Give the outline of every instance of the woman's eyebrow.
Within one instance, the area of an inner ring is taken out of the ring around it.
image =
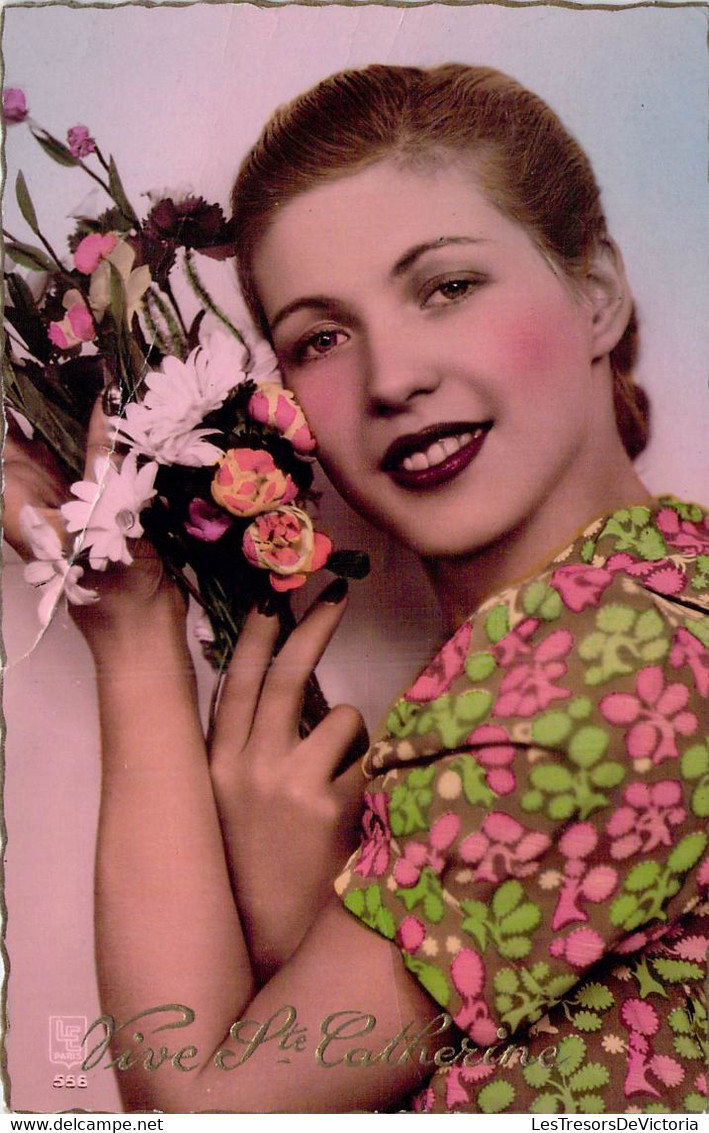
[[[434,240],[416,245],[405,253],[394,265],[390,273],[392,278],[398,278],[412,267],[415,262],[425,253],[453,245],[461,245],[489,243],[488,239],[457,236],[441,237]]]
[[[280,309],[269,322],[271,334],[281,322],[294,313],[302,309],[316,309],[329,312],[333,312],[336,305],[332,299],[324,295],[315,295],[298,298],[292,301]]]

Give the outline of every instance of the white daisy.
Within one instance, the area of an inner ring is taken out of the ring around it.
[[[98,601],[98,592],[79,586],[78,581],[84,574],[83,568],[65,559],[59,536],[55,529],[32,506],[26,505],[20,511],[19,521],[23,537],[35,556],[35,560],[24,567],[24,580],[43,591],[37,613],[42,627],[47,627],[60,600],[64,597],[73,604],[82,605]]]
[[[155,495],[154,481],[158,468],[157,463],[148,463],[138,470],[136,456],[131,454],[125,458],[119,470],[107,457],[98,458],[94,465],[95,480],[75,482],[70,489],[78,499],[63,505],[60,510],[70,532],[80,532],[79,542],[81,549],[89,548],[89,562],[93,569],[105,569],[108,562],[121,562],[127,565],[134,561],[125,540],[139,538],[144,533],[139,518],[140,512]]]

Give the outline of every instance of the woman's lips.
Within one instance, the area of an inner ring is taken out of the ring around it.
[[[382,462],[382,467],[396,483],[405,488],[422,490],[433,489],[448,483],[463,471],[478,454],[491,427],[493,422],[473,423],[468,422],[432,426],[416,434],[409,434],[399,438],[389,447]]]

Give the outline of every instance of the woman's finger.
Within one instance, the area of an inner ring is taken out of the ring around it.
[[[253,610],[248,616],[241,633],[226,675],[221,693],[215,724],[211,749],[213,768],[224,759],[230,760],[245,747],[251,731],[264,679],[270,665],[279,631],[279,619]]]
[[[369,746],[367,729],[361,714],[352,705],[337,705],[300,745],[298,755],[303,780],[318,785],[337,778],[360,759]],[[361,772],[357,766],[358,773],[361,779]]]
[[[302,705],[305,685],[340,622],[346,607],[347,583],[338,578],[323,592],[292,633],[271,666],[263,690],[253,728],[253,739],[267,743],[276,722],[279,729],[285,727],[289,734],[296,735]]]

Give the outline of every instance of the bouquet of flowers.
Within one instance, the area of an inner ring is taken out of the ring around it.
[[[196,195],[155,197],[141,219],[127,197],[113,157],[106,158],[85,125],[69,129],[66,144],[28,119],[32,134],[47,155],[61,166],[81,168],[105,193],[108,207],[98,216],[81,215],[68,242],[70,256],[59,255],[42,233],[24,176],[18,173],[15,189],[20,212],[39,243],[26,243],[4,230],[6,254],[16,266],[5,272],[5,345],[3,371],[6,405],[20,428],[44,441],[67,474],[73,499],[60,507],[65,539],[34,509],[24,509],[22,528],[37,560],[26,566],[26,578],[40,589],[39,621],[46,627],[59,601],[86,603],[97,599],[96,592],[79,584],[86,564],[100,571],[115,563],[131,564],[133,541],[146,534],[168,572],[201,607],[200,636],[213,663],[221,671],[227,664],[248,608],[268,594],[288,594],[319,569],[362,578],[368,571],[366,555],[334,550],[330,538],[313,527],[312,456],[315,440],[293,395],[282,387],[271,348],[248,328],[240,329],[210,295],[199,274],[198,257],[226,260],[235,254],[232,226],[220,207]],[[99,397],[108,416],[110,453],[97,459],[84,480],[86,437],[91,414]],[[6,123],[27,120],[24,93],[8,88],[2,96]],[[198,311],[188,320],[176,293],[181,289],[197,301]]]

